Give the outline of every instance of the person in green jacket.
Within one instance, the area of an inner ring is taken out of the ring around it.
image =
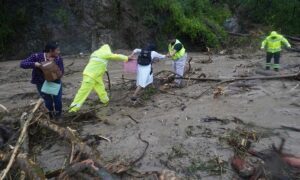
[[[270,70],[271,66],[272,66],[275,71],[279,71],[280,65],[280,57],[281,47],[283,44],[289,48],[291,48],[291,46],[287,40],[286,38],[279,34],[275,31],[272,31],[268,37],[266,37],[262,43],[261,48],[263,50],[265,49],[267,53],[266,58],[266,70]],[[274,64],[272,65],[271,61],[274,56]]]
[[[108,61],[112,60],[119,61],[127,62],[128,60],[128,56],[123,55],[119,54],[113,54],[109,45],[105,44],[91,54],[89,62],[86,66],[83,72],[83,80],[81,86],[76,95],[73,101],[70,106],[69,112],[75,112],[79,111],[86,99],[89,95],[92,90],[96,92],[99,97],[101,102],[106,105],[109,103],[109,98],[105,89],[105,85],[103,81],[103,76],[107,70],[107,67]]]

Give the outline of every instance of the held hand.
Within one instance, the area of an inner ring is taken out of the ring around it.
[[[128,57],[128,61],[130,61],[134,59],[134,57],[130,55]]]
[[[261,47],[261,50],[264,50],[264,47]]]
[[[37,68],[41,67],[41,64],[39,62],[35,62],[35,67],[39,67]]]

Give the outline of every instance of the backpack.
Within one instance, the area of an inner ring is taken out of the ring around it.
[[[151,51],[144,50],[143,49],[138,57],[138,60],[137,61],[139,65],[146,66],[151,64],[152,60],[151,55]]]

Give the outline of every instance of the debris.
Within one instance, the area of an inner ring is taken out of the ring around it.
[[[4,105],[0,104],[0,106],[5,112],[9,113],[9,111]]]
[[[180,180],[180,178],[175,175],[177,174],[173,171],[169,170],[164,170],[160,173],[159,180]]]
[[[110,163],[105,166],[105,167],[109,172],[114,173],[120,174],[121,173],[125,172],[131,168],[144,157],[149,146],[149,142],[141,138],[141,132],[138,136],[139,139],[146,144],[146,146],[142,153],[138,158],[134,160],[129,163],[124,163],[119,161],[119,162],[114,163]]]
[[[252,35],[249,34],[244,34],[240,33],[228,32],[229,35],[243,37],[248,37]]]
[[[223,173],[225,173],[227,168],[228,164],[226,161],[222,160],[217,156],[212,158],[207,161],[203,162],[203,161],[199,159],[197,160],[193,160],[191,164],[188,168],[188,172],[193,173],[194,173],[197,171],[204,171],[208,172],[211,175],[218,175],[222,176]]]
[[[220,86],[219,86],[215,88],[213,94],[213,98],[217,98],[222,95],[224,95],[224,88]]]
[[[249,162],[239,156],[234,156],[231,161],[231,164],[234,170],[236,170],[238,174],[242,177],[249,177],[254,174],[255,170],[255,169],[252,165],[251,166]]]
[[[134,122],[137,124],[139,124],[139,121],[135,119],[130,115],[128,114],[122,114],[123,116],[127,116],[129,118]]]
[[[39,99],[38,102],[32,110],[31,114],[29,114],[29,115],[26,122],[25,122],[17,142],[14,148],[10,159],[5,169],[1,172],[0,179],[3,180],[6,176],[10,169],[18,153],[18,151],[22,144],[28,128],[31,122],[34,118],[34,115],[37,110],[42,103],[44,101],[41,99]]]
[[[300,128],[293,127],[282,125],[281,124],[281,128],[284,129],[290,130],[298,132],[300,132]]]
[[[208,116],[209,117],[202,118],[203,122],[213,122],[213,121],[217,122],[221,122],[221,124],[229,124],[230,122],[230,120],[228,119],[221,119],[216,117],[212,117]]]
[[[230,82],[242,80],[253,80],[257,79],[266,80],[283,79],[288,79],[292,78],[296,79],[300,79],[300,72],[299,72],[295,74],[278,75],[270,76],[258,76],[248,77],[230,78],[190,78],[176,77],[176,79],[183,79],[199,81],[213,81],[226,83],[224,82]]]

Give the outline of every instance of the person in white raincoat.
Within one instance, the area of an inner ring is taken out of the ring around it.
[[[148,85],[153,83],[153,79],[152,64],[154,59],[162,59],[166,58],[166,55],[164,55],[160,54],[155,51],[155,45],[151,44],[146,47],[147,48],[141,49],[136,49],[132,52],[131,56],[136,55],[138,55],[137,75],[136,81],[136,85],[137,87],[132,97],[131,98],[132,101],[136,101],[137,99],[138,94],[142,88],[146,88]]]

